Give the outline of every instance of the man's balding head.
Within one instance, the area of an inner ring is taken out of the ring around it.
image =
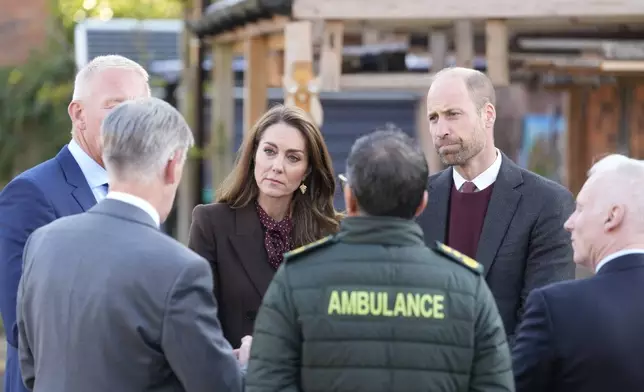
[[[594,164],[588,173],[588,177],[577,198],[577,208],[565,224],[565,228],[571,232],[575,254],[575,261],[593,269],[601,259],[617,251],[635,246],[644,246],[644,162],[613,153]]]
[[[456,67],[445,68],[435,74],[432,80],[432,85],[437,82],[448,81],[452,84],[455,80],[459,80],[464,83],[468,91],[473,102],[478,110],[482,110],[486,104],[496,105],[496,98],[494,86],[487,75],[477,70],[468,68]]]

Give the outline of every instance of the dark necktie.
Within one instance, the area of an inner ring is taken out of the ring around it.
[[[106,195],[109,191],[109,184],[107,183],[106,183],[101,186],[105,189]]]
[[[467,181],[462,185],[461,190],[461,192],[466,193],[474,193],[477,189],[476,185],[472,182],[471,181]]]

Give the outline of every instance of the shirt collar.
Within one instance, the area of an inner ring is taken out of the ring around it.
[[[158,211],[147,201],[137,196],[122,192],[110,191],[105,198],[118,200],[129,204],[139,208],[146,212],[154,221],[157,227],[161,226],[160,225],[160,217]]]
[[[69,151],[79,166],[90,188],[93,189],[107,183],[108,181],[108,176],[106,170],[95,161],[78,145],[76,141],[72,139],[68,146]]]
[[[489,167],[475,178],[472,181],[478,190],[483,190],[493,184],[496,180],[500,171],[502,160],[502,156],[499,150],[497,149],[495,162]],[[467,180],[464,178],[453,168],[452,172],[453,174],[453,179],[456,189],[460,189]]]
[[[620,251],[619,251],[609,255],[602,259],[597,265],[595,269],[595,273],[599,272],[600,269],[605,265],[611,261],[612,261],[622,256],[624,256],[630,254],[644,254],[644,249],[625,249]]]

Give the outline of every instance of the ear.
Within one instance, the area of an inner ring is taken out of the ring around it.
[[[486,127],[489,128],[493,128],[496,118],[496,112],[495,107],[491,103],[487,103],[484,108],[483,111],[483,119]]]
[[[182,151],[176,151],[169,160],[166,165],[164,170],[163,177],[164,183],[168,185],[172,185],[177,183],[180,181],[183,168],[184,155]]]
[[[604,225],[605,231],[608,232],[613,231],[619,227],[622,223],[624,219],[625,213],[625,209],[623,205],[614,205],[609,211],[606,217]]]
[[[72,100],[68,106],[68,113],[72,123],[74,127],[78,130],[83,131],[85,128],[85,119],[82,104],[77,101]]]
[[[428,192],[425,190],[423,193],[423,197],[420,204],[417,208],[416,212],[415,213],[415,217],[418,217],[425,209],[428,203]]]
[[[354,195],[351,189],[348,185],[344,185],[343,190],[345,204],[346,206],[347,216],[358,216],[359,212],[357,200]]]

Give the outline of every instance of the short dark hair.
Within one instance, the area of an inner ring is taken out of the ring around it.
[[[428,166],[424,155],[418,144],[410,137],[402,131],[394,129],[377,130],[358,139],[353,145],[347,161],[347,176],[348,184],[356,198],[359,208],[364,214],[372,216],[386,216],[410,219],[414,217],[426,189],[429,173]]]

